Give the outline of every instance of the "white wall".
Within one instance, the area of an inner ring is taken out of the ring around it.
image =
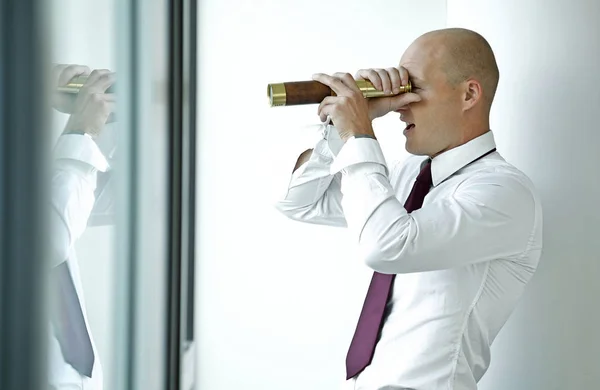
[[[213,390],[247,389],[252,390],[335,389],[344,379],[344,359],[372,272],[354,258],[344,230],[304,225],[289,221],[275,211],[271,203],[286,185],[294,162],[312,133],[301,126],[317,124],[316,106],[268,108],[266,93],[267,83],[310,79],[314,72],[356,71],[361,68],[397,66],[404,49],[421,33],[446,25],[445,0],[409,1],[363,0],[305,1],[256,0],[205,0],[201,3],[199,29],[199,163],[198,182],[199,221],[197,287],[198,387]],[[376,121],[376,131],[388,155],[403,158],[404,142],[398,117]]]
[[[101,68],[115,69],[115,13],[113,0],[53,0],[48,4],[51,38],[51,46],[49,53],[52,62],[57,63],[88,65],[91,69]],[[113,302],[114,240],[114,228],[110,226],[89,228],[75,245],[79,261],[88,317],[95,342],[103,365],[105,384],[111,383],[111,365],[107,363],[112,355]],[[68,115],[54,111],[52,119],[53,142],[64,128]]]
[[[597,237],[600,227],[600,177],[597,169],[600,165],[600,135],[597,116],[600,105],[600,45],[596,42],[600,34],[600,2],[584,0],[503,1],[448,0],[448,25],[473,28],[488,38],[496,53],[501,73],[501,81],[492,115],[492,127],[503,155],[530,176],[541,193],[544,209],[544,250],[538,271],[522,302],[497,339],[493,349],[492,366],[479,387],[483,390],[521,390],[600,389],[600,305],[597,300],[600,295],[600,241]]]

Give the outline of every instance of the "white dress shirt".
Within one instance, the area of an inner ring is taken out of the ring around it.
[[[387,315],[371,364],[361,374],[345,383],[345,389],[364,390],[402,389],[425,390],[474,390],[490,363],[490,346],[512,311],[537,267],[542,247],[542,210],[538,196],[530,180],[496,152],[470,163],[496,146],[491,131],[463,145],[436,156],[432,161],[433,186],[424,201],[422,208],[409,214],[403,206],[426,157],[411,156],[404,163],[387,166],[378,141],[368,138],[350,138],[344,145],[331,125],[323,139],[318,142],[309,160],[293,173],[286,196],[277,203],[277,208],[290,218],[301,221],[349,228],[356,241],[358,257],[373,270],[383,273],[397,274],[387,309]]]
[[[54,150],[55,164],[51,184],[51,243],[53,266],[63,261],[67,261],[80,302],[95,356],[92,378],[88,378],[79,374],[72,366],[64,361],[58,341],[50,323],[49,330],[49,384],[58,390],[69,389],[102,390],[102,368],[88,323],[78,263],[73,246],[83,233],[94,208],[97,171],[108,171],[108,162],[94,141],[86,135],[62,135],[58,140]]]

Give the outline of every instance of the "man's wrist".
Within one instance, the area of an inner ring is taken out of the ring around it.
[[[349,139],[353,137],[357,138],[364,137],[362,138],[369,137],[367,138],[377,139],[371,126],[365,126],[358,126],[352,129],[345,130],[341,130],[338,128],[339,133],[341,138],[345,143]]]
[[[67,130],[61,134],[54,148],[53,155],[56,160],[75,160],[89,165],[99,171],[105,172],[109,169],[109,165],[108,161],[95,141],[89,134],[83,131],[71,130]]]
[[[359,138],[366,138],[377,139],[375,135],[374,134],[370,134],[363,133],[359,134],[354,134],[353,137],[358,139]]]

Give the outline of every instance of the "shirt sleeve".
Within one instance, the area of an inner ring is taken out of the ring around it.
[[[505,172],[487,172],[468,179],[450,196],[425,205],[409,214],[397,198],[388,178],[385,164],[372,158],[378,146],[368,140],[355,140],[359,142],[348,143],[340,153],[334,167],[342,172],[343,208],[349,227],[358,240],[359,255],[369,267],[378,272],[392,274],[428,271],[458,267],[499,258],[511,258],[517,261],[529,248],[535,221],[535,201],[531,189],[516,176]]]
[[[278,210],[288,217],[299,221],[324,225],[346,227],[346,222],[341,204],[342,196],[340,188],[341,182],[341,174],[332,174],[330,169],[336,155],[343,148],[343,142],[334,126],[327,126],[322,138],[318,140],[309,159],[292,174],[286,193],[275,205]]]
[[[76,241],[84,232],[95,201],[94,191],[96,187],[97,171],[105,172],[109,167],[108,162],[95,143],[90,137],[83,135],[62,135],[58,140],[54,150],[54,167],[50,184],[51,206],[50,222],[51,234],[51,252],[52,265],[56,265],[66,260]]]

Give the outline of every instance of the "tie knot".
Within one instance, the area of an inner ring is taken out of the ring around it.
[[[429,185],[430,187],[432,184],[431,161],[431,159],[430,158],[428,161],[422,169],[416,179],[416,181],[420,182],[420,183]]]

